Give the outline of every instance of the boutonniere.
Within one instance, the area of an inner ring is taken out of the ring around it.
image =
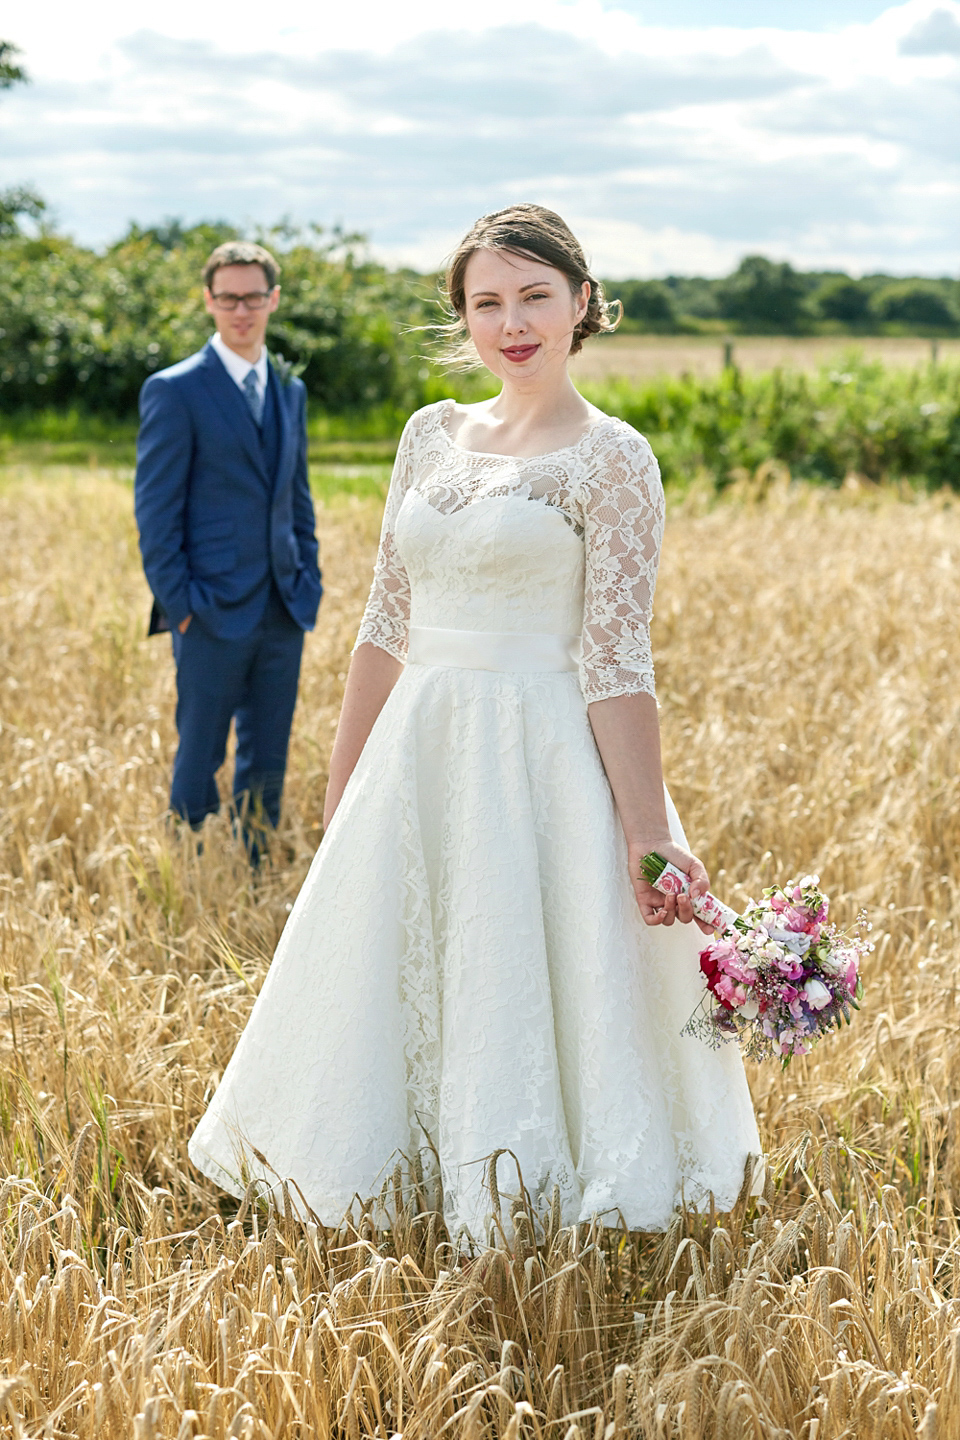
[[[294,364],[281,354],[271,353],[269,358],[280,385],[285,387],[289,385],[292,379],[300,376],[305,368],[305,362]]]

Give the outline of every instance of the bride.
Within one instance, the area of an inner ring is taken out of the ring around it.
[[[397,1151],[410,1156],[429,1142],[439,1159],[448,1224],[485,1234],[484,1157],[509,1148],[536,1203],[547,1203],[558,1186],[565,1224],[603,1213],[634,1228],[664,1229],[678,1203],[732,1205],[759,1136],[737,1047],[715,1050],[680,1032],[703,993],[690,900],[662,896],[639,878],[641,856],[655,849],[690,873],[698,894],[708,886],[663,786],[649,626],[665,509],[657,463],[644,437],[582,399],[567,370],[586,337],[614,327],[577,241],[557,214],[524,203],[479,219],[454,253],[446,279],[458,337],[503,384],[495,399],[467,406],[448,400],[417,411],[404,428],[389,491],[374,578],[347,681],[326,797],[325,834],[236,1051],[189,1145],[194,1164],[235,1196],[254,1178],[270,1189],[290,1178],[323,1223],[336,1224],[355,1196],[375,1193]]]

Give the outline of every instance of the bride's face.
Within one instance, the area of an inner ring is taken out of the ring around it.
[[[490,371],[502,379],[544,379],[566,366],[575,327],[586,313],[590,288],[586,281],[575,295],[565,274],[544,262],[501,251],[479,250],[472,255],[465,270],[465,321],[481,360]]]

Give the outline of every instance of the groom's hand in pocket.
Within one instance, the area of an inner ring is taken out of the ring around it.
[[[180,634],[185,634],[192,620],[192,615],[188,615],[178,626],[178,630]]]

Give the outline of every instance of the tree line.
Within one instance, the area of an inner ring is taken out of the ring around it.
[[[92,415],[126,417],[135,414],[137,395],[145,377],[200,348],[211,332],[199,280],[204,260],[214,245],[242,233],[228,223],[133,225],[119,241],[100,252],[78,244],[49,225],[44,199],[27,186],[0,190],[0,410],[8,415],[71,409]],[[389,269],[369,258],[361,236],[281,224],[257,236],[282,258],[283,305],[271,327],[271,344],[301,371],[312,401],[330,416],[379,410],[406,412],[446,389],[429,362],[429,324],[437,319],[437,276]],[[608,297],[622,301],[625,330],[653,333],[923,333],[940,336],[960,333],[960,282],[953,279],[898,279],[880,274],[857,279],[836,272],[800,272],[756,254],[745,258],[733,274],[720,280],[670,275],[662,280],[605,281]],[[27,79],[14,44],[0,40],[0,92]]]
[[[241,233],[228,224],[132,226],[122,240],[98,252],[53,232],[23,233],[23,221],[13,218],[13,233],[0,234],[0,408],[6,412],[72,408],[119,417],[134,414],[139,388],[147,375],[192,353],[206,341],[212,328],[203,306],[200,271],[215,244]],[[431,397],[438,383],[430,361],[429,323],[438,319],[437,277],[388,268],[369,258],[360,235],[280,226],[259,235],[281,261],[282,306],[271,328],[271,346],[300,368],[314,404],[327,414],[360,413],[385,405],[408,411]],[[852,334],[905,331],[938,334],[960,333],[958,282],[808,275],[757,256],[745,259],[734,274],[720,281],[681,277],[606,282],[609,296],[623,301],[626,329],[658,333],[712,331],[798,333],[820,330]]]
[[[57,234],[0,238],[0,409],[8,412],[73,408],[121,418],[135,412],[139,390],[146,376],[200,349],[213,331],[204,307],[200,271],[213,246],[240,233],[224,224],[202,224],[186,228],[175,222],[155,228],[132,227],[119,242],[98,253]],[[270,346],[300,368],[313,400],[327,413],[363,411],[384,403],[416,405],[430,372],[416,356],[421,338],[413,328],[425,318],[428,283],[412,273],[391,271],[365,257],[356,237],[314,228],[302,233],[282,226],[257,237],[280,257],[283,305],[271,325]]]
[[[627,328],[654,333],[677,333],[724,329],[737,333],[925,334],[950,336],[960,333],[960,281],[952,278],[897,278],[882,273],[855,278],[838,271],[797,272],[789,263],[776,263],[758,254],[745,257],[733,274],[718,280],[673,275],[661,280],[628,280],[612,284],[610,291],[622,300]]]

